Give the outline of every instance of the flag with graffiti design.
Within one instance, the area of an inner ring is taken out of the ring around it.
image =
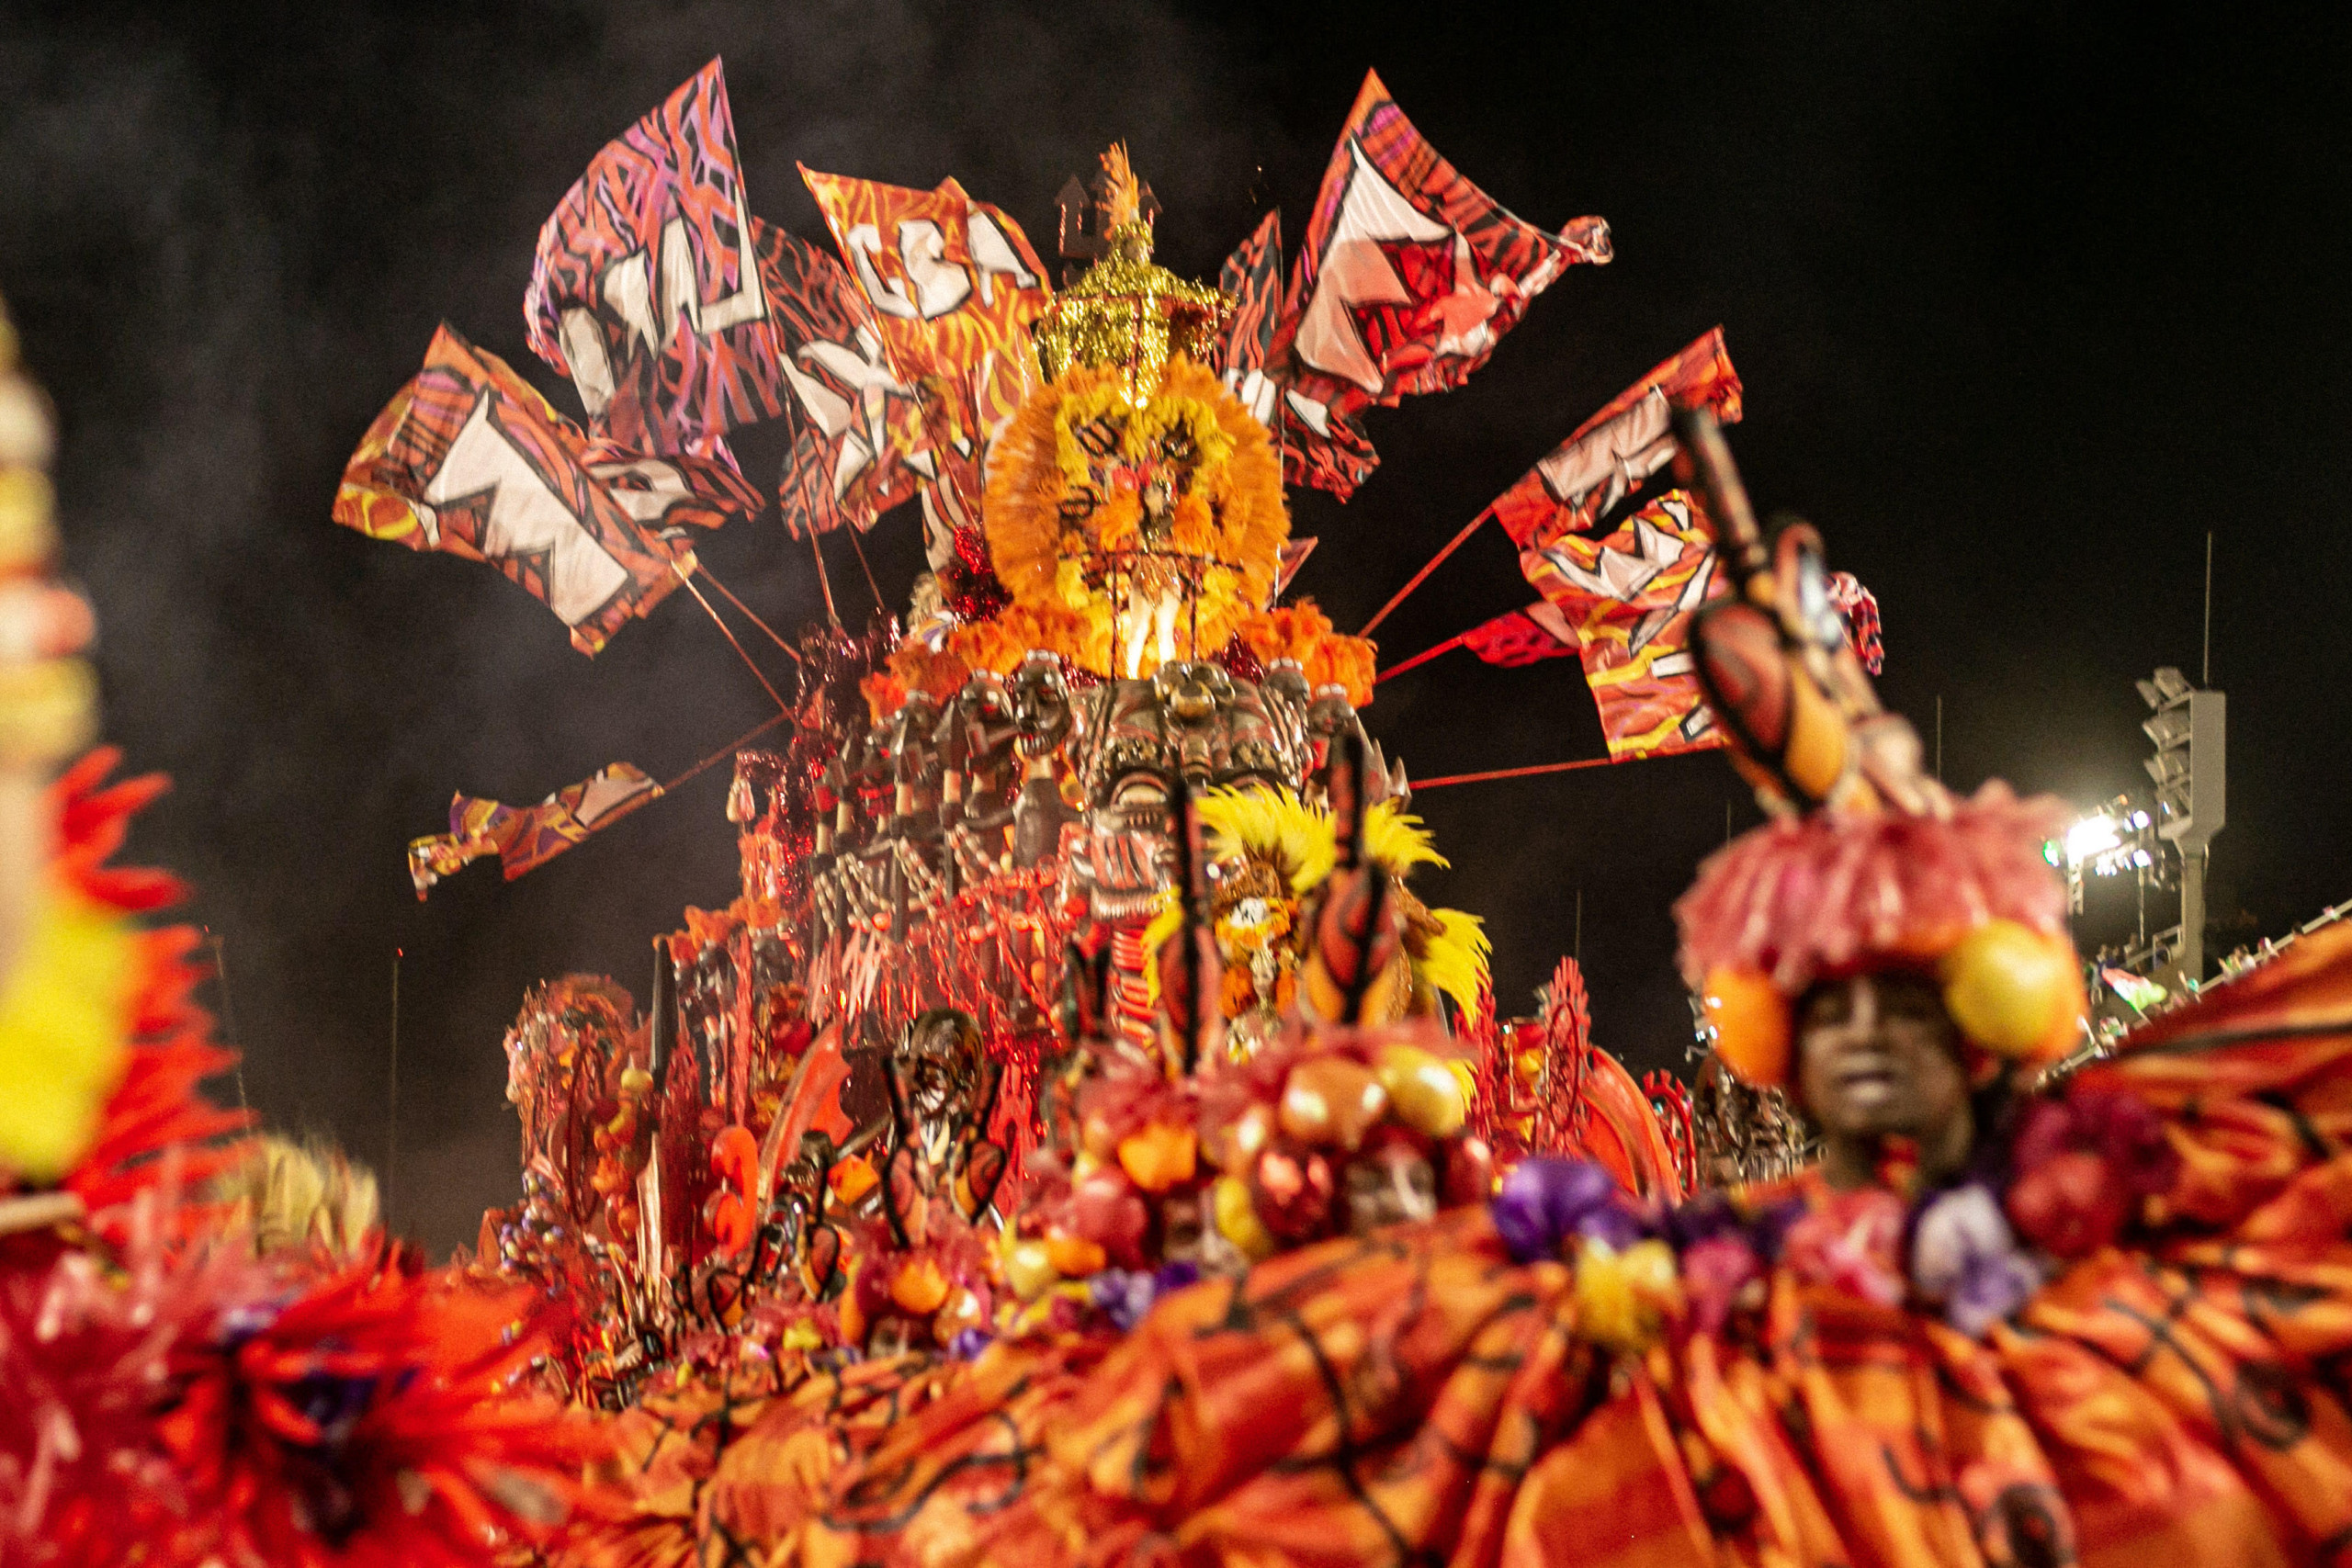
[[[820,173],[802,166],[801,172],[847,265],[874,311],[890,367],[919,399],[897,413],[893,431],[905,462],[924,481],[921,489],[934,556],[956,529],[978,525],[987,446],[1040,379],[1028,330],[1048,296],[1044,267],[1020,226],[999,209],[972,199],[953,177],[929,192]]]
[[[722,455],[726,431],[782,414],[782,383],[720,62],[715,59],[595,156],[542,227],[524,308],[531,347],[545,362],[571,378],[597,434],[636,450]]]
[[[501,860],[504,880],[513,881],[663,793],[660,785],[632,763],[611,763],[588,779],[558,791],[530,807],[512,807],[495,800],[458,794],[451,800],[449,833],[413,840],[409,850],[410,873],[420,902],[441,878],[456,874],[473,860],[495,853]]]
[[[1722,425],[1737,422],[1742,412],[1742,389],[1719,325],[1644,376],[1581,425],[1489,506],[1487,513],[1499,523],[1521,549],[1539,548],[1564,535],[1588,533],[1607,511],[1641,491],[1645,481],[1667,466],[1676,451],[1670,418],[1674,409],[1707,407]]]
[[[1535,298],[1572,265],[1607,263],[1612,254],[1609,226],[1599,217],[1577,218],[1556,234],[1520,220],[1442,159],[1394,103],[1376,73],[1367,73],[1320,187],[1294,271],[1273,347],[1287,479],[1348,498],[1378,462],[1356,413],[1367,406],[1456,388],[1482,365]]]
[[[758,511],[761,500],[729,464],[712,457],[635,453],[593,438],[555,410],[505,363],[444,324],[429,346],[423,369],[379,414],[350,459],[334,506],[334,521],[373,537],[492,565],[554,612],[582,652],[594,656],[627,619],[648,614],[696,566],[687,526],[709,527]]]
[[[1699,689],[1689,637],[1690,613],[1726,589],[1707,528],[1684,492],[1673,490],[1648,502],[1609,536],[1564,535],[1547,546],[1521,552],[1522,571],[1574,633],[1589,686],[1594,696],[1612,761],[1718,747],[1723,741]]]
[[[1217,370],[1224,384],[1270,432],[1279,434],[1280,426],[1276,403],[1278,384],[1269,377],[1283,295],[1279,211],[1268,212],[1257,229],[1222,265],[1218,289],[1235,303],[1220,336]]]
[[[912,496],[914,477],[897,461],[890,425],[919,426],[915,391],[890,369],[874,308],[833,257],[749,213],[721,65],[716,59],[594,158],[542,229],[524,310],[534,352],[574,381],[594,435],[632,451],[701,456],[735,469],[725,434],[748,424],[784,418],[794,433],[779,484],[783,522],[795,536],[872,525],[879,513]]]

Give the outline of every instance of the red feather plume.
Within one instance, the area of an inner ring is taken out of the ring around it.
[[[123,1079],[110,1098],[96,1145],[62,1186],[82,1198],[96,1229],[119,1240],[125,1221],[121,1207],[157,1180],[166,1167],[157,1156],[167,1149],[177,1151],[173,1178],[194,1188],[235,1165],[248,1151],[234,1136],[253,1124],[250,1113],[216,1108],[199,1093],[202,1081],[234,1066],[235,1055],[210,1043],[212,1018],[193,1000],[206,971],[192,959],[202,941],[193,927],[173,926],[142,932],[127,1029],[131,1042]],[[187,888],[169,873],[107,864],[125,841],[131,818],[169,787],[164,775],[149,774],[106,785],[122,753],[107,746],[93,750],[61,775],[50,792],[59,840],[52,866],[65,883],[96,904],[126,916],[153,912],[182,900]],[[217,1215],[205,1206],[179,1202],[171,1212],[182,1235],[207,1226]]]
[[[573,1479],[598,1447],[598,1427],[515,1390],[543,1342],[529,1323],[531,1292],[483,1292],[405,1274],[393,1259],[356,1265],[326,1278],[273,1316],[255,1312],[224,1320],[220,1333],[174,1353],[181,1396],[161,1425],[162,1440],[233,1562],[243,1554],[291,1568],[433,1568],[485,1562],[496,1551],[545,1538],[565,1517],[575,1494]]]

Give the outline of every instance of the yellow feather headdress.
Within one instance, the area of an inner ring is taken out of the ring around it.
[[[275,1134],[261,1138],[244,1167],[222,1178],[223,1192],[236,1216],[251,1228],[256,1250],[266,1254],[284,1248],[315,1247],[338,1258],[354,1258],[365,1249],[379,1223],[379,1188],[372,1172],[322,1139],[295,1141]]]
[[[1204,831],[1206,852],[1219,860],[1251,858],[1273,867],[1296,895],[1311,892],[1329,876],[1337,863],[1336,833],[1330,813],[1285,788],[1249,785],[1202,791],[1192,798]],[[1419,940],[1408,945],[1415,977],[1453,1000],[1464,1017],[1475,1012],[1489,979],[1491,945],[1479,917],[1452,908],[1430,908]],[[1448,867],[1425,824],[1389,799],[1372,806],[1365,819],[1366,854],[1401,883],[1419,866]],[[1163,897],[1145,934],[1148,994],[1158,1000],[1157,953],[1182,927],[1181,903],[1172,892]]]

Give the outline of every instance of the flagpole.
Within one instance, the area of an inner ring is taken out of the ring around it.
[[[801,654],[775,632],[710,571],[706,563],[697,559],[695,570],[775,645],[797,663],[805,663]]]
[[[852,542],[853,547],[878,609],[887,612],[887,604],[879,591],[878,586],[863,550],[858,532],[854,525],[849,525],[846,530]]]
[[[1413,779],[1409,786],[1416,795],[1428,789],[1466,784],[1549,774],[1613,765],[1618,760],[1610,756],[1548,764],[1444,776],[1431,779]]]
[[[243,1044],[236,1026],[228,970],[225,959],[225,938],[206,927],[207,941],[213,950],[216,980],[221,1005],[221,1020],[229,1043],[236,1051],[234,1077],[241,1111],[250,1111],[243,1068]]]
[[[658,785],[663,795],[670,794],[716,763],[739,750],[752,740],[789,720],[792,716],[787,713],[780,713],[742,734],[718,750],[714,751],[672,779]]]
[[[738,639],[693,582],[690,576],[673,562],[673,567],[680,581],[709,616],[757,681],[781,711],[788,714],[791,709],[764,674],[752,660]]]
[[[1454,536],[1363,626],[1358,635],[1367,637],[1408,597],[1414,592],[1484,524],[1491,513],[1490,510],[1483,512]]]
[[[1463,645],[1470,634],[1464,633],[1455,636],[1411,658],[1399,662],[1376,675],[1374,684],[1379,683],[1419,666]]]
[[[391,975],[390,1048],[386,1159],[384,1190],[383,1219],[385,1229],[390,1231],[397,1169],[397,1122],[399,1078],[399,999],[402,950],[396,945]]]
[[[820,535],[812,529],[808,536],[830,624],[837,627],[842,625],[835,605],[825,564],[822,559]]]

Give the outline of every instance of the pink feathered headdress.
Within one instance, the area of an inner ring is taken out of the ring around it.
[[[1942,819],[1892,812],[1860,818],[1818,813],[1777,820],[1741,837],[1702,863],[1693,886],[1675,906],[1683,976],[1695,988],[1714,970],[1761,973],[1785,996],[1797,997],[1816,980],[1885,963],[1928,965],[1990,919],[2008,919],[2048,935],[2064,932],[2065,887],[2043,858],[2042,846],[2061,833],[2066,807],[2052,796],[2019,800],[2006,784],[1994,780]]]
[[[1864,816],[1826,812],[1780,819],[1735,841],[1703,864],[1694,886],[1677,905],[1682,973],[1702,996],[1719,1056],[1742,1078],[1759,1085],[1785,1082],[1792,1066],[1794,1002],[1815,982],[1873,968],[1905,967],[1932,971],[1943,986],[1946,1005],[1969,1042],[1999,1056],[2047,1059],[2067,1049],[2078,1034],[2084,1008],[2081,976],[2064,930],[2065,889],[2042,857],[2042,845],[2059,831],[2064,808],[2048,797],[2021,801],[1996,781],[1942,817],[1891,812]]]

